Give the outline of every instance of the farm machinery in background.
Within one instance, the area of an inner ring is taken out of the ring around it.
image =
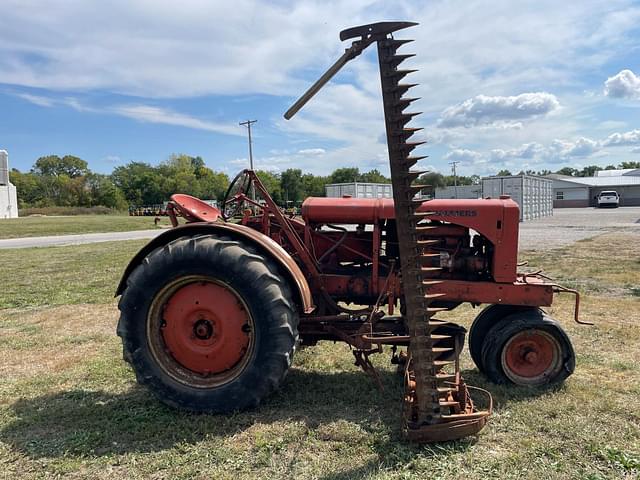
[[[571,343],[563,329],[540,308],[552,305],[555,292],[575,293],[577,322],[579,299],[578,293],[556,284],[540,273],[519,273],[517,264],[519,216],[518,205],[509,198],[470,200],[418,200],[417,194],[427,187],[414,182],[423,172],[410,170],[421,158],[410,154],[421,142],[408,141],[418,129],[406,126],[416,114],[404,111],[414,100],[403,96],[413,85],[400,82],[410,71],[397,68],[410,55],[397,53],[397,48],[410,41],[394,39],[393,32],[416,24],[407,22],[384,22],[343,30],[341,40],[356,39],[340,58],[284,116],[289,119],[345,64],[373,44],[377,45],[394,199],[306,198],[299,218],[281,212],[253,170],[244,170],[233,180],[219,209],[187,195],[174,195],[167,208],[174,227],[151,241],[130,262],[117,289],[121,314],[118,326],[126,361],[130,362],[140,383],[149,387],[162,402],[189,411],[224,413],[253,407],[279,386],[291,364],[296,347],[326,340],[347,342],[358,366],[378,379],[369,357],[387,346],[404,373],[403,433],[410,441],[427,442],[452,440],[479,432],[492,411],[489,392],[466,385],[461,375],[459,358],[467,333],[462,326],[436,318],[439,312],[452,310],[464,303],[489,305],[473,320],[468,342],[472,359],[492,382],[538,387],[562,381],[574,371],[575,357]],[[471,397],[485,392],[482,409]]]

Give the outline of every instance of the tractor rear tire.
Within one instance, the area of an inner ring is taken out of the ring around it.
[[[280,274],[274,262],[259,253],[249,244],[229,238],[210,235],[179,238],[153,251],[130,275],[119,303],[120,315],[117,331],[123,342],[123,357],[134,369],[138,383],[145,385],[165,404],[192,412],[227,413],[254,407],[281,384],[291,364],[298,339],[298,316],[287,281]]]
[[[486,336],[482,350],[482,361],[487,377],[493,382],[499,384],[513,384],[521,386],[538,387],[562,382],[573,373],[575,366],[575,354],[570,339],[559,324],[540,310],[534,309],[514,313],[506,317],[493,327]]]
[[[539,312],[540,315],[545,314],[542,310],[536,307],[528,307],[513,305],[492,304],[484,308],[476,317],[473,322],[469,331],[469,337],[468,344],[471,357],[480,372],[485,373],[485,368],[482,359],[482,349],[484,345],[486,337],[490,330],[504,318],[516,312],[521,312],[531,310]]]

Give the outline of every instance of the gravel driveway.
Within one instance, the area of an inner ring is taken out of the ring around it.
[[[520,231],[519,246],[520,250],[543,250],[560,247],[571,244],[579,240],[596,236],[609,232],[622,231],[636,235],[640,242],[640,207],[622,207],[615,209],[578,208],[570,208],[554,209],[553,217],[547,217],[520,223]]]

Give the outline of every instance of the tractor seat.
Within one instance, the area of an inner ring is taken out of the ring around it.
[[[215,222],[220,216],[220,210],[195,197],[184,194],[173,194],[171,199],[177,211],[189,222]]]

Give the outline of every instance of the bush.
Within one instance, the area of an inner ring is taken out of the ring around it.
[[[22,217],[32,215],[108,215],[122,213],[117,210],[102,206],[86,207],[71,207],[54,206],[50,207],[36,207],[19,209],[19,216]]]

